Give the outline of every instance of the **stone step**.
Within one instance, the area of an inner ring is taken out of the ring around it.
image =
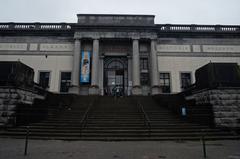
[[[203,136],[203,134],[203,133],[195,132],[188,132],[168,133],[170,132],[164,133],[166,132],[160,133],[153,133],[149,134],[148,132],[135,132],[131,133],[129,132],[125,133],[121,132],[117,133],[110,133],[112,132],[106,133],[92,133],[86,132],[88,133],[81,132],[83,133],[75,132],[67,132],[69,133],[63,132],[65,133],[59,132],[60,133],[56,132],[30,132],[30,136],[44,136],[48,137],[53,136],[51,137],[62,136],[60,137],[69,136],[73,136],[92,137],[138,137],[138,138],[142,137],[146,137],[150,135],[152,137],[199,137]],[[213,132],[209,132],[206,134],[204,134],[206,136],[227,136],[231,135],[230,133],[226,132],[218,132],[220,133]],[[2,132],[1,135],[14,135],[12,136],[18,135],[22,135],[22,136],[26,135],[26,132],[13,132],[7,131],[9,132]]]
[[[50,137],[48,136],[30,136],[29,139],[33,139],[50,140],[63,140],[74,141],[78,140],[87,141],[171,141],[169,140],[175,141],[194,140],[200,141],[202,139],[199,137],[191,137],[193,136],[187,137],[153,137],[149,136],[145,137],[89,137],[71,136],[63,136],[65,137],[59,136]],[[206,135],[205,140],[239,140],[240,138],[240,137],[236,136],[228,135],[230,136],[207,136]],[[25,136],[17,135],[12,135],[11,138],[21,139],[25,138]],[[1,137],[4,137],[9,138],[9,135],[1,135]]]
[[[167,129],[153,129],[149,130],[145,128],[139,129],[123,129],[125,130],[119,129],[108,129],[104,130],[100,129],[82,129],[84,130],[76,129],[44,129],[32,128],[31,127],[30,132],[43,133],[41,132],[48,133],[85,133],[89,134],[102,133],[106,134],[109,133],[148,133],[150,132],[151,134],[170,133],[202,133],[203,135],[203,133],[207,135],[207,134],[212,133],[214,132],[218,134],[221,133],[228,133],[229,135],[229,132],[221,132],[217,129],[205,129],[205,131],[203,132],[201,132],[201,129],[171,129],[173,130]],[[14,129],[9,129],[8,132],[26,132],[26,129],[22,128],[21,130],[20,128],[16,129],[12,128]]]

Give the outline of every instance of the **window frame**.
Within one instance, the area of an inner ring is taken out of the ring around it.
[[[169,86],[169,90],[171,91],[165,94],[169,94],[172,93],[172,76],[170,71],[160,71],[159,74],[159,83],[161,88],[161,84],[160,79],[161,81],[160,74],[163,73],[168,73],[169,75],[169,83],[170,81]],[[164,93],[166,92],[161,92]]]
[[[149,70],[149,58],[145,57],[140,57],[140,70],[142,71]],[[147,68],[143,67],[145,66],[145,62],[144,61],[146,61],[146,64]],[[143,61],[143,64],[142,62]]]
[[[58,79],[59,82],[58,87],[59,85],[58,89],[59,93],[69,93],[67,92],[61,92],[61,82],[62,78],[61,80],[61,74],[64,73],[71,73],[71,77],[70,75],[71,78],[70,83],[71,81],[70,85],[72,82],[72,71],[70,70],[60,70],[59,73],[59,81]]]
[[[38,70],[38,84],[40,84],[40,73],[43,72],[49,72],[49,77],[48,88],[46,89],[50,90],[51,86],[52,72],[51,70]]]
[[[193,75],[191,71],[180,71],[179,74],[179,83],[181,84],[179,84],[181,92],[185,90],[183,89],[182,85],[182,81],[181,74],[184,73],[189,73],[190,75],[190,81],[191,79],[190,84],[191,86],[193,83],[193,79],[192,75]]]

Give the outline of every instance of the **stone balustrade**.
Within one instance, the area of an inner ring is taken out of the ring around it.
[[[71,28],[71,24],[65,23],[0,23],[0,30],[70,30]]]
[[[161,32],[240,32],[240,26],[234,25],[197,25],[193,24],[189,25],[185,25],[179,24],[180,25],[170,24],[157,24],[153,26]],[[73,25],[80,25],[76,23],[0,23],[0,30],[71,30]]]
[[[155,25],[161,30],[159,31],[170,32],[240,32],[240,26],[228,25],[197,25],[193,24],[191,25],[177,25],[165,24],[161,24],[159,25]]]

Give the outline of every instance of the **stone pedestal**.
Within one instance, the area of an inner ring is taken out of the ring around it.
[[[99,88],[97,87],[90,87],[89,90],[89,95],[99,95],[100,91],[99,93]]]
[[[68,92],[72,94],[79,94],[79,86],[74,86],[70,87]]]
[[[133,86],[132,91],[132,95],[142,95],[142,90],[140,86]]]
[[[240,121],[239,123],[240,117],[240,88],[217,88],[219,89],[205,90],[192,94],[191,98],[195,99],[196,103],[197,106],[208,105],[212,106],[213,115],[214,119],[214,123],[216,127],[238,128],[240,128]]]
[[[45,99],[46,95],[47,94],[39,94],[35,93],[31,90],[24,89],[20,88],[11,88],[11,86],[9,86],[9,89],[7,86],[3,88],[0,88],[0,127],[3,126],[16,126],[17,119],[18,119],[16,115],[16,110],[21,109],[18,107],[24,106],[29,106],[29,108],[32,108],[33,104],[36,99],[43,100]],[[37,112],[32,112],[35,113]]]
[[[155,95],[160,94],[161,91],[160,86],[152,86],[151,89],[151,95]]]

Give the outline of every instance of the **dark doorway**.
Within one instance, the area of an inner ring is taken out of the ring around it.
[[[127,86],[127,82],[128,78],[127,77],[127,59],[123,57],[106,57],[104,60],[104,94],[107,95],[115,95],[117,91],[118,93],[118,94],[122,95],[122,96],[126,94]]]

